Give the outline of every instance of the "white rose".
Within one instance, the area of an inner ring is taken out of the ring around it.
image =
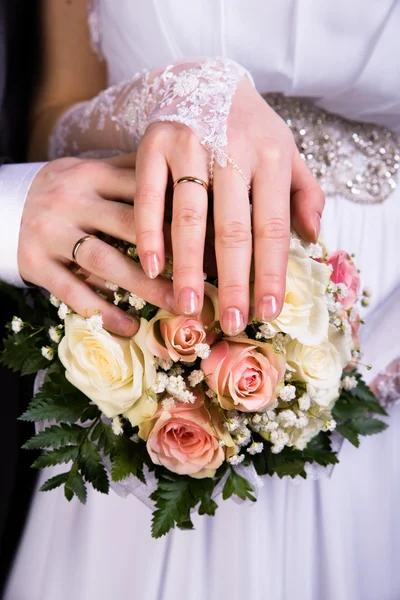
[[[298,339],[302,344],[316,345],[328,337],[329,315],[324,297],[330,278],[330,269],[326,264],[317,262],[309,257],[299,240],[292,239],[288,262],[286,280],[286,288],[285,299],[282,311],[278,317],[272,324],[276,328],[288,334],[294,339]]]
[[[351,361],[352,359],[352,351],[353,345],[351,333],[346,329],[344,331],[333,326],[329,326],[329,341],[334,345],[338,352],[340,356],[341,366],[343,370]]]
[[[157,407],[156,401],[147,395],[148,390],[155,384],[156,374],[153,355],[148,351],[145,341],[147,335],[148,321],[141,319],[139,331],[133,338],[125,338],[114,335],[104,330],[92,331],[87,320],[73,313],[65,318],[65,335],[58,348],[59,357],[66,370],[66,378],[94,402],[106,416],[111,418],[122,414],[130,420],[134,427],[154,414]]]
[[[326,340],[315,346],[306,346],[295,340],[289,343],[286,348],[287,354],[286,356],[288,364],[293,371],[293,379],[303,381],[307,383],[307,390],[313,402],[321,406],[327,407],[335,399],[339,396],[339,389],[342,372],[342,361],[340,353],[335,346],[330,340]]]

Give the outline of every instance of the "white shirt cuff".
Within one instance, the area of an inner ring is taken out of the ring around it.
[[[32,183],[38,172],[46,163],[28,163],[24,164],[6,164],[1,166],[0,171],[0,279],[12,285],[20,287],[26,287],[20,275],[18,265],[18,248],[21,220],[25,201]]]

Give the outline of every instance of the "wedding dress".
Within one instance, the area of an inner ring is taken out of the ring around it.
[[[5,596],[6,600],[100,600],[134,598],[145,600],[252,598],[258,600],[397,600],[400,596],[400,518],[398,508],[400,504],[400,408],[389,406],[390,426],[384,434],[363,440],[358,450],[345,441],[340,452],[340,463],[329,478],[296,482],[267,478],[254,506],[221,501],[215,518],[194,516],[196,531],[172,531],[165,539],[150,539],[150,510],[133,496],[123,499],[112,492],[108,497],[90,490],[86,506],[64,500],[62,489],[36,494]],[[110,86],[130,78],[144,67],[150,69],[196,56],[227,56],[249,70],[260,93],[280,92],[288,96],[308,98],[313,105],[347,118],[386,126],[400,135],[400,79],[398,73],[400,3],[395,0],[338,0],[334,3],[292,0],[228,0],[149,0],[140,3],[133,0],[100,0],[91,3],[89,20],[93,44],[107,62]],[[328,131],[330,142],[338,134],[325,175],[329,191],[322,223],[324,240],[330,250],[343,249],[355,254],[363,282],[372,291],[371,305],[365,312],[366,360],[375,362],[373,377],[400,354],[400,260],[400,187],[395,187],[399,143],[382,129],[362,128],[322,113],[311,114],[304,104],[269,95],[270,103],[290,121],[296,135],[305,138],[307,161]],[[355,159],[360,130],[370,137],[370,152],[386,159],[388,176],[380,168],[378,177]],[[348,144],[348,154],[337,159],[340,143]],[[343,180],[343,168],[351,171],[351,181]],[[39,485],[52,473],[42,473]],[[394,390],[389,400],[397,397]]]

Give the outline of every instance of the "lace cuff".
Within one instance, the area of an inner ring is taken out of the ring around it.
[[[135,150],[147,127],[152,123],[159,121],[170,121],[187,125],[198,137],[200,142],[221,166],[226,166],[228,159],[227,121],[233,96],[240,80],[249,73],[236,62],[223,58],[216,58],[185,62],[167,67],[163,70],[142,73],[129,80],[108,88],[90,101],[81,103],[71,108],[61,117],[51,135],[49,142],[49,155],[51,159],[67,155],[81,155],[95,150],[101,154],[119,152],[129,152]]]

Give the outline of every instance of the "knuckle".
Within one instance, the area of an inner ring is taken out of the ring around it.
[[[284,157],[285,152],[283,146],[281,143],[268,141],[264,143],[261,149],[261,158],[263,162],[271,164],[277,164],[281,163]]]
[[[152,206],[159,209],[159,206],[164,200],[163,196],[158,189],[151,184],[143,184],[136,190],[135,201],[135,205],[148,206]]]
[[[174,266],[173,272],[174,280],[180,279],[184,280],[188,275],[192,275],[197,272],[196,266],[193,264],[179,264]]]
[[[249,292],[249,286],[248,284],[232,281],[225,282],[221,282],[219,286],[219,293],[223,295],[228,298],[228,297],[232,297],[237,303],[237,299],[241,297],[247,296]]]
[[[256,228],[255,233],[255,237],[260,240],[273,240],[284,243],[289,243],[290,234],[289,227],[288,223],[283,218],[279,217],[271,217],[262,224]]]
[[[98,272],[103,273],[108,270],[109,264],[109,259],[111,251],[111,248],[105,247],[93,243],[91,249],[90,246],[87,250],[87,260],[91,268],[94,272]]]
[[[120,219],[126,229],[133,235],[135,231],[135,216],[133,207],[125,206],[121,205],[120,209]]]
[[[97,178],[103,171],[110,166],[104,163],[100,163],[93,161],[83,160],[76,164],[71,167],[71,176],[75,178],[92,180]]]
[[[60,284],[57,296],[62,301],[73,309],[76,306],[77,292],[76,286],[72,283],[68,282],[64,282]],[[52,288],[51,284],[49,287]]]
[[[279,289],[280,287],[285,285],[285,276],[278,272],[272,270],[261,274],[257,274],[257,279],[258,283],[265,287],[269,289]]]
[[[240,221],[229,221],[224,223],[221,228],[216,230],[216,240],[218,241],[222,248],[234,248],[246,246],[251,243],[251,233],[250,228]]]
[[[205,216],[195,207],[186,206],[182,206],[177,210],[176,219],[176,224],[178,228],[184,227],[185,228],[200,228],[204,224],[205,220]]]

